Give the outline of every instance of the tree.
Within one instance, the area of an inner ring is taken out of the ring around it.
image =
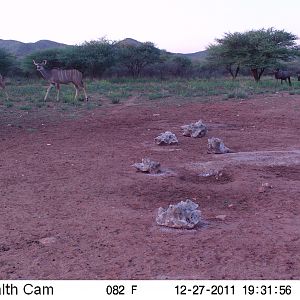
[[[6,75],[13,66],[14,64],[14,57],[6,50],[2,48],[0,48],[0,74],[5,75]]]
[[[291,33],[280,30],[275,30],[272,28],[266,30],[264,29],[259,30],[255,31],[253,30],[245,33],[246,39],[246,43],[245,47],[244,52],[245,57],[243,62],[245,66],[250,68],[252,74],[255,80],[255,81],[259,81],[266,68],[275,68],[277,64],[281,61],[289,61],[294,58],[298,53],[296,46],[295,40],[297,40],[297,37]]]
[[[242,33],[227,33],[223,39],[217,39],[217,44],[209,46],[209,59],[213,61],[218,65],[226,65],[228,70],[235,79],[241,65],[250,69],[255,81],[259,81],[266,68],[275,68],[280,61],[288,61],[294,58],[298,53],[295,42],[298,38],[291,33],[281,30],[276,30],[272,28],[267,29],[253,30]],[[232,72],[232,65],[236,66],[235,72]]]
[[[111,66],[114,62],[115,57],[114,44],[108,41],[101,39],[102,40],[86,42],[82,45],[70,46],[63,48],[45,50],[36,52],[25,57],[22,64],[25,72],[31,73],[36,72],[32,62],[33,58],[37,63],[47,59],[47,68],[60,68],[77,69],[89,76],[94,77],[101,77],[105,70]]]
[[[33,59],[37,62],[42,62],[43,60],[47,60],[47,68],[62,68],[66,66],[61,62],[61,56],[64,51],[66,51],[66,48],[55,48],[53,49],[49,49],[38,51],[28,55],[23,59],[21,63],[22,65],[22,69],[26,75],[38,74],[38,72],[36,72],[36,68],[33,63]]]
[[[80,70],[86,74],[92,77],[101,77],[105,71],[107,69],[113,65],[115,60],[115,48],[113,43],[104,39],[99,39],[101,40],[95,41],[86,42],[83,44],[78,46],[74,46],[70,47],[60,55],[60,60],[63,61],[67,68],[76,68]]]
[[[179,56],[175,56],[172,60],[173,66],[174,68],[173,72],[175,76],[183,77],[186,76],[192,72],[192,61],[188,58]]]
[[[237,33],[226,33],[224,39],[216,39],[217,43],[216,45],[209,45],[208,49],[208,55],[207,60],[209,64],[213,67],[217,67],[222,66],[229,72],[233,79],[237,77],[240,70],[241,65],[242,61],[241,49],[243,49],[244,42],[244,37],[242,33],[235,32]]]
[[[153,45],[153,43],[147,42],[139,45],[121,45],[117,46],[117,58],[118,56],[117,62],[125,66],[133,77],[138,77],[146,66],[153,64],[160,61],[160,50]]]

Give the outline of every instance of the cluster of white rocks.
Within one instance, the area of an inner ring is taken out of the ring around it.
[[[202,223],[201,212],[198,208],[198,205],[189,199],[182,201],[175,205],[171,205],[167,208],[160,207],[157,214],[156,221],[158,225],[175,228],[190,229],[194,228]],[[201,138],[207,135],[208,130],[206,125],[200,120],[197,122],[181,126],[183,136],[186,136],[196,138]],[[161,171],[159,162],[153,161],[149,158],[143,158],[142,162],[131,165],[141,172],[146,173],[159,174]],[[219,154],[232,153],[233,151],[224,145],[224,142],[219,138],[212,137],[208,139],[208,153]],[[177,145],[179,142],[175,134],[169,131],[166,131],[157,136],[154,140],[157,145]]]

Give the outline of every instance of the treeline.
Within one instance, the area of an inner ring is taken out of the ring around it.
[[[296,44],[297,37],[291,33],[280,30],[270,29],[253,30],[242,33],[226,33],[224,37],[216,40],[215,44],[210,45],[207,49],[207,57],[202,61],[195,61],[181,55],[176,55],[157,48],[152,42],[130,44],[132,43],[113,42],[105,39],[86,42],[81,45],[69,46],[62,48],[44,50],[33,53],[20,60],[15,59],[12,55],[3,49],[0,49],[0,71],[3,75],[32,77],[38,75],[32,61],[40,62],[46,59],[48,68],[75,68],[83,72],[85,77],[96,78],[123,77],[128,76],[136,78],[143,76],[165,79],[171,77],[198,78],[207,78],[227,75],[235,79],[239,74],[247,75],[252,74],[255,80],[259,81],[262,75],[270,73],[276,68],[282,68],[289,69],[295,73],[300,72],[299,50]]]
[[[63,68],[61,69],[75,68],[83,72],[85,77],[96,78],[121,77],[129,76],[135,78],[143,76],[150,77],[166,78],[171,77],[189,77],[210,76],[210,70],[206,69],[205,63],[194,63],[188,58],[175,55],[159,49],[151,42],[139,43],[138,45],[124,44],[101,39],[97,41],[92,41],[86,42],[82,45],[70,46],[63,48],[51,49],[35,52],[27,56],[21,60],[14,59],[12,55],[0,48],[0,72],[5,75],[16,76],[23,76],[28,77],[41,76],[37,73],[32,61],[40,62],[47,59],[47,68]]]
[[[256,81],[260,81],[261,77],[269,70],[273,70],[279,68],[292,68],[294,64],[294,71],[295,73],[299,72],[299,60],[295,60],[300,54],[299,48],[296,44],[297,36],[283,30],[275,30],[273,27],[268,29],[253,30],[245,32],[226,33],[222,39],[216,39],[216,43],[208,47],[208,55],[207,59],[210,64],[218,67],[223,66],[234,79],[238,76],[242,68],[247,68]],[[292,64],[287,64],[288,62],[292,62]]]

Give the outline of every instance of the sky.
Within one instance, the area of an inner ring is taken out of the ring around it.
[[[249,30],[274,27],[276,29],[283,29],[300,37],[300,0],[159,0],[65,0],[1,0],[0,39],[17,40],[23,42],[34,42],[43,39],[69,44],[80,44],[86,41],[97,40],[103,38],[113,41],[117,41],[127,38],[132,38],[142,42],[152,41],[157,48],[176,53],[191,53],[204,50],[209,44],[213,44],[216,38],[222,38],[226,32],[243,32]]]

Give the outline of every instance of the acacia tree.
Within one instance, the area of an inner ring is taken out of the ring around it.
[[[134,77],[140,76],[142,70],[147,66],[156,63],[160,61],[160,50],[154,46],[152,42],[146,42],[139,45],[119,45],[117,48],[117,63],[119,63],[126,67],[131,75]]]
[[[224,39],[216,39],[217,44],[211,45],[207,48],[208,52],[208,58],[207,56],[208,64],[212,67],[216,67],[221,66],[225,68],[229,72],[234,80],[238,75],[242,61],[241,60],[242,56],[240,52],[243,47],[244,43],[245,43],[243,34],[237,32],[235,33],[226,33]]]
[[[283,30],[276,30],[272,28],[266,30],[264,29],[255,31],[253,30],[245,33],[246,41],[244,52],[244,65],[250,69],[255,81],[259,81],[266,68],[274,68],[281,61],[288,61],[294,58],[298,53],[296,45],[297,36]]]
[[[273,68],[281,61],[288,61],[294,58],[299,53],[296,47],[297,36],[283,30],[275,30],[273,27],[268,29],[253,30],[243,33],[225,34],[224,39],[217,39],[217,44],[213,45],[208,48],[210,60],[214,60],[217,65],[226,65],[231,67],[227,69],[230,71],[232,65],[236,65],[238,71],[241,65],[250,69],[255,81],[259,81],[266,68]]]

